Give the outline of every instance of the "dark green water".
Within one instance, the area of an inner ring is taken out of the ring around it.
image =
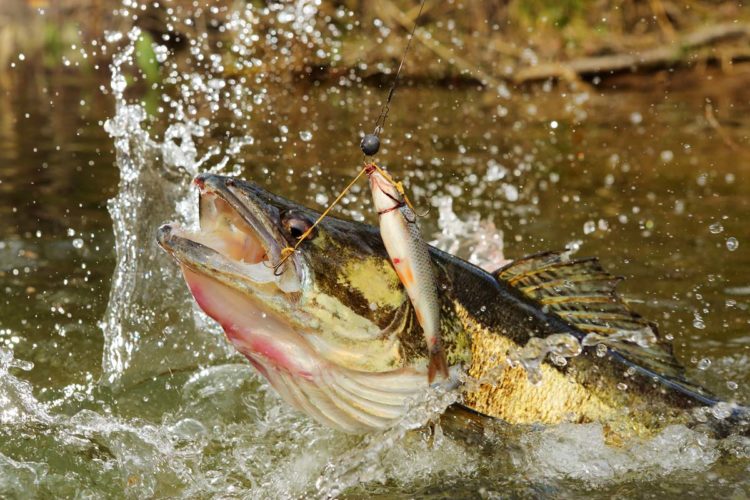
[[[701,495],[724,494],[742,498],[750,494],[750,445],[745,441],[714,443],[684,429],[623,451],[608,449],[591,426],[569,426],[530,433],[488,455],[449,439],[435,445],[412,435],[397,441],[389,451],[371,456],[359,438],[337,435],[287,408],[241,359],[223,350],[223,340],[192,321],[186,326],[175,318],[193,313],[170,262],[158,255],[152,240],[139,236],[133,258],[146,260],[137,279],[171,287],[138,302],[140,316],[129,373],[118,386],[100,383],[106,338],[111,332],[96,325],[105,315],[115,260],[113,228],[105,203],[117,193],[120,175],[111,138],[102,123],[115,114],[113,97],[102,95],[95,77],[72,77],[47,80],[32,79],[0,95],[0,215],[5,223],[0,228],[0,349],[34,365],[27,371],[8,363],[0,370],[0,496],[50,495],[119,496],[300,496],[313,490],[325,464],[351,451],[383,468],[350,494],[454,496],[458,495],[543,496],[675,495],[689,489]],[[606,268],[629,279],[620,288],[642,314],[658,322],[661,333],[673,336],[676,352],[693,376],[727,399],[750,402],[750,89],[746,73],[711,79],[695,77],[682,85],[569,92],[558,88],[511,91],[508,99],[476,88],[402,88],[390,117],[381,161],[406,180],[419,205],[434,205],[423,225],[437,237],[440,197],[452,196],[452,208],[461,220],[480,219],[485,229],[462,235],[443,227],[443,244],[458,244],[461,255],[469,256],[470,239],[489,232],[488,220],[500,231],[508,258],[575,243],[581,255],[599,255]],[[224,168],[266,185],[270,190],[322,208],[354,174],[358,160],[357,135],[372,123],[383,90],[365,86],[279,86],[267,88],[270,114],[211,121],[208,137],[195,138],[200,153],[215,145],[227,149],[227,135],[254,137]],[[141,218],[137,210],[125,211],[148,234],[178,212],[170,198],[157,189],[140,202],[148,206],[163,194],[166,201]],[[158,156],[151,167],[166,185],[188,188],[190,169],[160,167]],[[358,191],[345,200],[343,216],[373,220],[365,193]],[[714,104],[721,133],[704,118],[707,98]],[[155,135],[171,120],[163,115],[147,122]],[[703,358],[711,362],[706,370],[696,367]]]

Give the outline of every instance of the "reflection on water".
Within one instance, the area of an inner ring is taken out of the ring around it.
[[[32,81],[0,99],[0,214],[6,222],[0,232],[0,494],[15,497],[33,489],[41,495],[168,495],[294,496],[355,486],[349,494],[414,495],[545,495],[666,493],[689,485],[696,494],[746,495],[750,445],[745,438],[715,440],[683,427],[670,427],[653,439],[615,449],[607,445],[598,424],[509,431],[500,425],[486,429],[482,445],[436,433],[395,431],[368,438],[345,436],[324,428],[288,408],[253,370],[227,349],[216,328],[193,308],[174,266],[156,248],[152,237],[159,222],[178,217],[189,223],[194,217],[190,177],[203,168],[238,173],[276,192],[319,208],[325,206],[357,170],[359,133],[369,129],[383,90],[360,85],[244,85],[198,75],[176,91],[161,113],[148,117],[135,100],[117,102],[92,90],[102,85],[116,93],[126,88],[103,81]],[[675,350],[694,376],[728,399],[750,401],[750,230],[744,220],[750,206],[749,152],[729,148],[705,119],[705,101],[710,98],[727,133],[741,146],[750,134],[750,91],[742,74],[682,89],[663,86],[604,92],[584,88],[561,96],[561,88],[511,89],[509,95],[470,88],[402,88],[397,95],[380,160],[406,181],[418,205],[434,207],[423,223],[439,244],[479,263],[569,245],[584,255],[599,255],[608,269],[629,278],[622,289],[641,312],[659,322],[661,334],[674,336]],[[361,185],[345,198],[339,213],[355,219],[374,220]],[[444,401],[436,397],[411,415],[430,416]],[[209,103],[191,111],[185,102]]]

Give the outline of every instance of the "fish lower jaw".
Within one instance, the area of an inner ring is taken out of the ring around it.
[[[427,369],[402,368],[385,372],[370,372],[346,368],[327,360],[284,318],[267,310],[236,290],[217,280],[183,267],[185,278],[192,293],[201,308],[222,326],[228,339],[270,383],[285,401],[322,424],[349,433],[362,433],[388,428],[403,417],[410,401],[428,388]]]

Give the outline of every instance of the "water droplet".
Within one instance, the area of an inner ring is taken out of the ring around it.
[[[730,390],[734,391],[738,389],[738,385],[736,382],[732,381],[727,381],[726,384],[727,388]]]
[[[550,361],[555,365],[561,367],[563,367],[567,365],[567,361],[565,357],[558,354],[552,353],[551,353],[549,357],[550,357]]]
[[[722,233],[724,229],[721,223],[719,222],[715,222],[709,226],[709,231],[713,234],[717,234]]]
[[[693,327],[700,330],[705,329],[706,326],[704,321],[701,316],[697,313],[694,313],[694,316]]]
[[[628,387],[627,384],[621,382],[617,384],[617,389],[621,391],[626,391]]]
[[[169,53],[168,47],[161,45],[154,45],[154,52],[157,62],[163,63],[167,60]]]
[[[685,202],[682,200],[676,200],[674,210],[677,215],[684,213],[685,209]]]
[[[315,196],[315,202],[320,205],[324,206],[328,204],[329,199],[327,195],[322,193],[317,193]]]
[[[313,137],[313,134],[309,131],[300,131],[299,135],[302,141],[307,142],[311,141]]]
[[[519,197],[519,193],[517,188],[513,185],[509,184],[503,184],[503,189],[505,196],[508,201],[513,202],[517,201]]]
[[[584,234],[590,234],[596,231],[596,223],[593,221],[586,221],[583,227]]]
[[[106,42],[111,44],[119,41],[123,38],[123,34],[121,32],[117,31],[106,31],[104,37]]]
[[[674,158],[674,153],[669,150],[665,150],[660,153],[660,157],[662,161],[667,162],[671,162]]]
[[[608,349],[606,345],[602,344],[598,344],[596,348],[596,354],[598,357],[602,357],[606,356]]]
[[[77,238],[72,241],[73,248],[79,249],[83,248],[84,244],[83,238],[82,240],[81,238]]]
[[[728,237],[726,241],[726,246],[729,251],[734,251],[738,248],[739,244],[738,240],[734,237]]]
[[[124,92],[127,86],[127,82],[123,74],[117,74],[112,77],[111,83],[111,87],[115,92],[120,93]]]
[[[728,403],[723,402],[719,402],[714,406],[710,408],[710,412],[715,418],[719,420],[723,420],[731,416],[732,412],[732,406]]]
[[[642,123],[643,119],[642,114],[638,112],[632,112],[630,116],[630,120],[632,124],[638,125],[638,124]]]
[[[707,358],[703,358],[698,362],[697,367],[700,370],[705,370],[709,368],[711,364],[711,360]]]

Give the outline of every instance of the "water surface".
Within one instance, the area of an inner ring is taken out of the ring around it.
[[[255,108],[231,105],[228,87],[193,89],[193,97],[215,94],[225,102],[213,113],[145,112],[132,85],[123,98],[97,89],[110,87],[109,79],[90,76],[47,79],[36,78],[0,95],[0,214],[6,222],[0,230],[0,492],[4,496],[44,495],[121,496],[300,496],[343,489],[350,495],[416,496],[635,495],[675,496],[686,489],[698,495],[750,495],[750,443],[738,437],[717,441],[685,428],[671,428],[656,438],[617,449],[605,446],[599,425],[571,425],[498,434],[483,447],[418,432],[387,433],[366,439],[330,431],[288,408],[242,359],[227,348],[217,328],[195,311],[174,266],[156,247],[152,235],[161,221],[195,218],[190,178],[203,169],[235,173],[310,206],[324,208],[359,168],[358,136],[372,124],[385,90],[367,84],[245,84]],[[397,94],[380,160],[406,182],[418,205],[433,207],[422,226],[441,246],[478,260],[574,246],[580,255],[598,255],[608,270],[628,278],[620,290],[674,342],[676,354],[693,376],[727,399],[750,402],[750,189],[750,89],[742,72],[734,75],[692,75],[689,82],[608,89],[597,87],[487,90],[472,86],[405,86]],[[364,183],[344,200],[339,216],[374,221]],[[709,99],[723,128],[712,127],[705,117]]]

